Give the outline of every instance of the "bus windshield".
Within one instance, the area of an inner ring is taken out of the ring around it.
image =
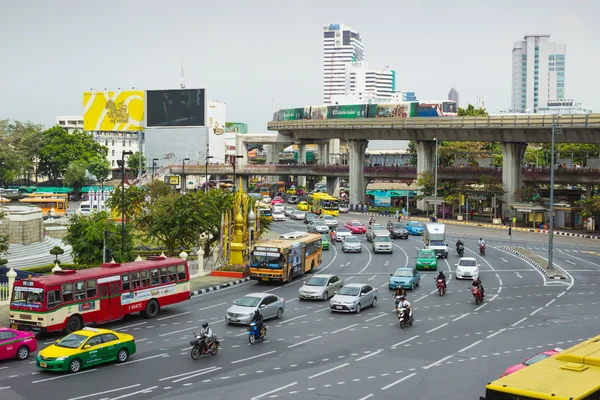
[[[252,260],[251,265],[255,267],[276,268],[283,268],[280,264],[280,254],[274,252],[256,251],[252,252]]]
[[[41,308],[43,301],[43,289],[39,288],[20,286],[15,286],[13,290],[13,297],[11,305],[15,307],[36,308]]]
[[[269,209],[259,209],[259,214],[265,216],[270,216],[272,215],[272,211]]]

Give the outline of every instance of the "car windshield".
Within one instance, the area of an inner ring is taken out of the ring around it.
[[[435,253],[433,251],[425,250],[427,251],[420,250],[419,253],[418,257],[423,258],[433,258],[435,257]]]
[[[316,215],[313,213],[307,213],[306,216],[308,218],[316,218]]]
[[[412,271],[408,270],[397,270],[394,274],[394,276],[399,277],[412,277]]]
[[[352,296],[358,296],[360,289],[359,287],[349,287],[347,286],[340,289],[337,294],[339,295]]]
[[[405,229],[405,226],[403,224],[395,223],[392,226],[393,229]]]
[[[386,230],[386,227],[379,225],[374,225],[376,226],[372,226],[372,230]]]
[[[295,214],[305,214],[303,211],[299,210],[298,210],[293,213]]]
[[[410,225],[413,227],[418,228],[422,228],[422,225],[418,222],[410,222]]]
[[[325,226],[325,223],[320,221],[315,221],[314,224],[316,226]]]
[[[276,211],[272,214],[275,216],[283,216],[283,213],[279,211]]]
[[[328,278],[320,277],[314,277],[307,281],[305,285],[308,286],[324,286],[327,284]]]
[[[329,241],[329,236],[325,234],[322,234],[321,236],[323,241]]]
[[[531,358],[523,363],[524,365],[529,366],[544,359],[549,357],[549,356],[543,353],[541,353]]]
[[[376,242],[391,242],[391,238],[388,236],[376,236],[375,239]]]
[[[360,243],[360,241],[357,237],[353,236],[349,236],[345,238],[345,242],[348,243]]]
[[[474,260],[460,260],[459,262],[459,266],[474,267],[478,266],[477,265],[477,262]]]
[[[362,222],[356,221],[355,221],[350,224],[353,226],[364,226]]]
[[[73,333],[68,335],[55,344],[56,346],[60,347],[73,349],[78,348],[88,339],[88,336]]]
[[[445,246],[445,245],[444,241],[438,240],[433,240],[428,244],[431,246]]]
[[[262,298],[250,296],[245,296],[235,302],[235,305],[245,307],[256,307],[259,303],[261,299]]]
[[[322,216],[323,220],[333,220],[335,219],[331,216],[323,216],[323,218]]]
[[[37,308],[41,308],[44,297],[43,289],[39,288],[30,287],[22,286],[15,286],[13,290],[13,294],[12,301],[11,305],[20,307]]]

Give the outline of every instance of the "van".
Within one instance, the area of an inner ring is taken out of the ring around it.
[[[445,241],[445,225],[440,223],[430,223],[425,225],[423,237],[424,239],[425,249],[429,249],[434,251],[437,257],[446,258],[447,260],[449,251],[447,245]]]
[[[373,233],[372,242],[373,251],[376,253],[384,252],[393,253],[393,244],[388,231],[375,230]]]

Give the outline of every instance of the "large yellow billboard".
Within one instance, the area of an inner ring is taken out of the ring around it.
[[[141,90],[124,90],[122,91],[106,91],[84,92],[84,131],[137,131],[144,130],[145,92]]]

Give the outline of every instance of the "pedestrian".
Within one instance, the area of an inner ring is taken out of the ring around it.
[[[395,215],[396,220],[398,220],[399,216],[399,210],[397,209],[396,208]]]

